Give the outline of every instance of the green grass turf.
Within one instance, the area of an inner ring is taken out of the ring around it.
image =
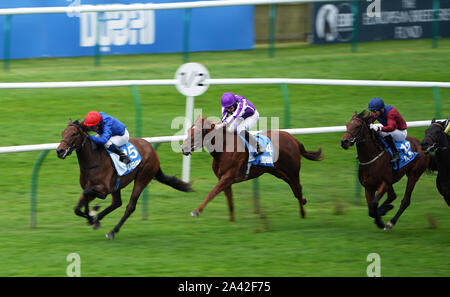
[[[154,181],[149,185],[148,220],[142,220],[142,202],[114,240],[107,240],[104,236],[120,219],[131,191],[129,187],[122,191],[124,206],[104,218],[100,229],[93,232],[84,220],[74,215],[73,209],[81,193],[78,181],[79,172],[75,155],[60,161],[54,151],[50,152],[40,169],[37,211],[37,228],[29,228],[30,179],[33,165],[41,152],[0,154],[0,276],[65,276],[69,252],[81,255],[81,276],[366,276],[367,254],[377,253],[381,256],[381,276],[449,276],[450,226],[449,209],[435,187],[435,175],[424,175],[416,185],[411,204],[391,232],[380,231],[368,216],[364,198],[355,199],[355,147],[345,152],[340,146],[341,132],[296,136],[310,151],[322,147],[327,158],[320,163],[303,159],[301,175],[304,194],[308,199],[306,219],[299,219],[299,207],[287,184],[267,174],[259,179],[261,204],[270,224],[270,232],[258,232],[264,225],[253,211],[252,181],[233,186],[236,221],[230,224],[224,194],[220,194],[209,204],[199,218],[191,218],[188,213],[201,203],[216,181],[211,169],[212,159],[207,152],[193,154],[191,175],[196,193],[184,194]],[[266,77],[438,81],[450,81],[450,40],[440,40],[438,49],[432,49],[430,40],[369,43],[360,44],[357,53],[351,53],[348,45],[315,46],[299,45],[278,47],[274,58],[268,58],[267,49],[259,48],[249,51],[192,53],[189,60],[206,65],[212,78],[261,78]],[[0,146],[5,146],[59,142],[68,119],[82,119],[90,109],[105,111],[125,122],[133,136],[135,132],[135,112],[130,87],[106,88],[42,89],[27,90],[23,89],[1,90]],[[371,97],[378,96],[396,107],[407,121],[429,120],[435,116],[433,92],[426,88],[390,88],[289,85],[292,128],[300,128],[345,125],[354,111],[362,111]],[[172,78],[182,59],[180,54],[101,57],[101,66],[93,67],[93,58],[16,60],[11,62],[11,71],[0,73],[1,82],[63,81]],[[173,86],[138,87],[142,105],[142,135],[146,137],[173,135],[182,128],[171,129],[172,119],[184,115],[185,99]],[[195,99],[195,107],[201,109],[204,116],[219,116],[219,95],[226,90],[241,94],[255,103],[262,117],[279,117],[281,125],[284,121],[281,87],[277,85],[214,85],[204,94]],[[157,151],[165,174],[181,176],[181,155],[173,152],[169,144],[162,144]],[[450,89],[440,89],[443,118],[450,110]],[[398,196],[394,210],[387,214],[386,221],[392,217],[400,204],[406,182],[402,180],[394,186]],[[408,135],[423,139],[425,127],[408,129]],[[109,197],[104,201],[93,202],[105,208],[111,201]]]

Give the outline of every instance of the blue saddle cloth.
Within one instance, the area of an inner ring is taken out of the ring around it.
[[[399,162],[395,163],[393,169],[397,170],[403,167],[412,161],[418,154],[417,152],[413,152],[411,149],[411,145],[409,141],[405,140],[400,142],[394,141],[398,151],[399,152],[400,160]],[[382,139],[382,142],[392,156],[392,151],[389,147],[384,139]]]
[[[249,157],[248,162],[254,165],[259,165],[263,166],[274,167],[273,160],[274,155],[273,152],[273,145],[270,139],[265,135],[252,133],[256,138],[260,147],[265,147],[265,152],[256,156],[256,152],[254,148],[252,148],[249,144],[245,139],[245,138],[239,135],[246,145],[248,149],[249,153]]]
[[[128,142],[126,144],[118,148],[123,152],[129,157],[131,162],[128,164],[126,164],[120,161],[118,155],[107,150],[114,164],[116,170],[119,177],[127,174],[133,171],[139,164],[142,160],[141,156],[135,146]]]

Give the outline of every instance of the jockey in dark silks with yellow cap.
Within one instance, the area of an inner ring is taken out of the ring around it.
[[[369,103],[368,108],[371,112],[372,119],[371,121],[370,128],[376,131],[379,135],[383,137],[388,145],[391,149],[393,153],[393,156],[391,160],[392,163],[395,163],[400,160],[400,157],[394,141],[400,142],[405,140],[407,136],[407,125],[405,121],[396,108],[395,108],[390,105],[385,105],[381,98],[376,97],[371,99]],[[372,124],[377,119],[383,126],[381,127]]]

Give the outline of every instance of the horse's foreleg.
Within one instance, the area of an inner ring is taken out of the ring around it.
[[[201,205],[191,212],[191,215],[196,217],[199,216],[200,212],[205,208],[206,204],[210,201],[218,194],[225,189],[231,186],[233,178],[231,177],[226,176],[222,176],[218,182],[212,190],[210,191]]]
[[[395,200],[397,196],[394,190],[392,185],[389,185],[387,191],[387,198],[384,202],[378,209],[378,214],[381,216],[383,216],[394,207],[393,206],[391,203]]]
[[[378,186],[377,192],[374,197],[374,198],[371,203],[372,214],[375,220],[375,224],[380,228],[384,228],[385,226],[381,218],[381,214],[378,211],[378,203],[379,201],[386,192],[388,188],[388,186],[387,182],[383,181],[379,187]]]
[[[410,201],[411,195],[417,181],[418,181],[418,177],[414,176],[409,176],[408,179],[407,185],[404,197],[402,201],[399,209],[393,218],[386,225],[385,230],[391,230],[394,225],[395,225],[399,218],[405,210],[410,204]]]
[[[90,202],[95,199],[95,196],[90,195],[90,194],[85,191],[83,191],[77,204],[74,210],[75,214],[82,217],[86,218],[88,220],[88,224],[92,225],[93,223],[93,217],[89,215],[89,202]],[[84,207],[84,212],[82,211],[82,207]]]
[[[234,206],[233,202],[232,191],[231,186],[227,187],[224,190],[225,195],[226,195],[228,207],[229,209],[229,219],[230,221],[234,221],[235,220],[234,215]]]
[[[101,212],[98,214],[94,221],[93,230],[98,229],[100,226],[100,220],[101,220],[108,214],[122,205],[121,194],[120,190],[117,191],[112,193],[111,192],[112,197],[112,201],[111,205],[106,208]]]

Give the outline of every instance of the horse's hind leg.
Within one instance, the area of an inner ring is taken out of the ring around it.
[[[301,187],[299,176],[288,176],[287,174],[281,173],[274,174],[283,180],[287,183],[288,183],[295,197],[298,199],[300,207],[300,214],[301,218],[305,218],[305,214],[304,205],[306,204],[306,200],[303,196],[302,191],[302,185]]]
[[[122,205],[121,194],[120,190],[117,191],[112,193],[111,192],[112,197],[112,201],[111,205],[106,208],[101,212],[98,214],[94,221],[93,229],[95,230],[99,228],[100,226],[100,220],[101,220],[108,214]]]
[[[113,230],[106,234],[106,238],[114,239],[114,235],[119,232],[119,231],[121,227],[132,213],[135,211],[137,202],[141,193],[144,189],[148,182],[138,182],[136,179],[130,199],[123,216],[120,220],[118,224],[113,228]]]
[[[409,176],[408,179],[407,185],[404,197],[402,201],[399,209],[393,218],[386,225],[385,230],[391,230],[394,225],[395,225],[399,218],[405,210],[410,204],[410,201],[411,195],[417,181],[418,181],[418,177],[414,176]]]

